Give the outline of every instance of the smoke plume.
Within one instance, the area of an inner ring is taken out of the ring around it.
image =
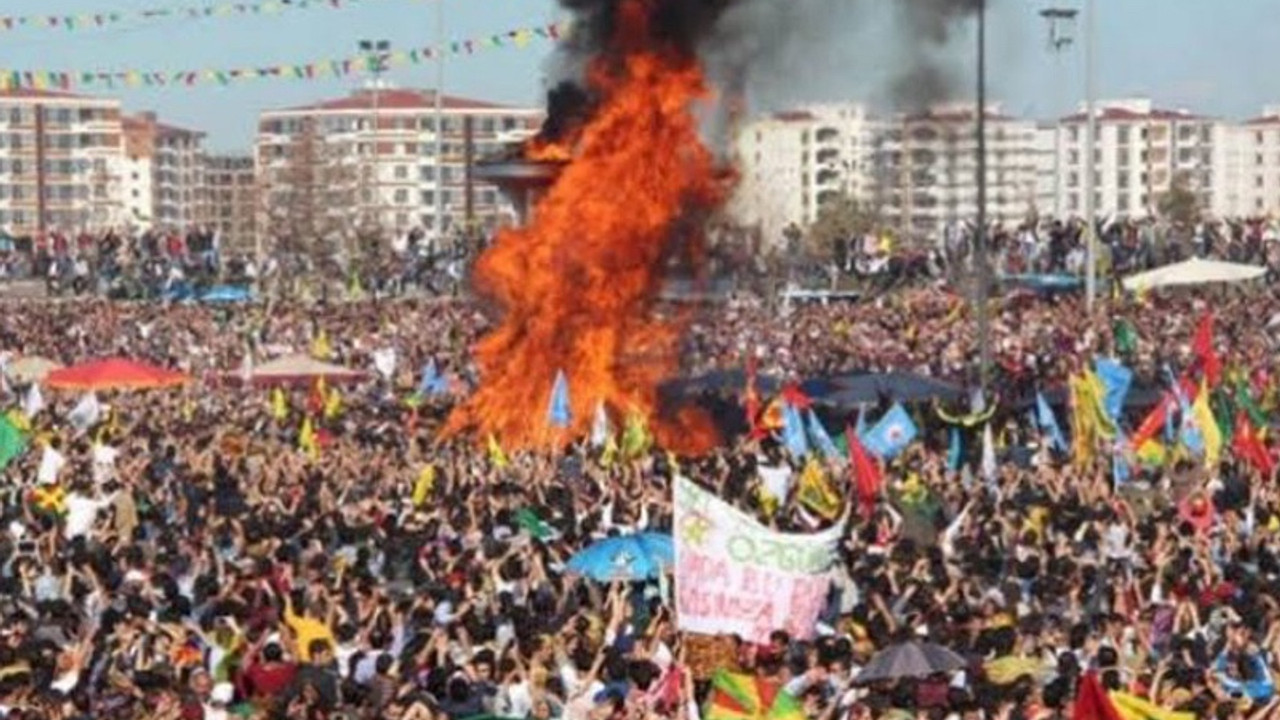
[[[722,102],[708,129],[714,146],[724,128],[729,104],[746,100],[754,111],[804,101],[879,101],[895,110],[916,111],[932,103],[968,95],[967,75],[972,72],[969,25],[982,0],[686,0],[678,4],[661,3],[658,36],[682,52],[698,54]],[[590,112],[591,97],[583,91],[587,60],[609,52],[609,40],[616,25],[620,0],[560,0],[575,18],[575,33],[558,51],[549,72],[556,84],[549,97],[547,138],[556,139]]]

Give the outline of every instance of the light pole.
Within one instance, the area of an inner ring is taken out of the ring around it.
[[[435,205],[436,233],[440,249],[445,248],[444,155],[444,111],[443,94],[445,78],[445,23],[444,0],[435,0],[436,10],[435,26],[436,36],[436,71],[434,99],[435,130],[436,182]]]
[[[1078,11],[1074,9],[1052,7],[1041,11],[1040,16],[1046,20],[1048,28],[1048,48],[1060,59],[1063,52],[1074,43],[1073,30]],[[1062,209],[1060,187],[1062,142],[1060,133],[1055,131],[1053,175],[1054,179],[1053,192],[1053,200],[1054,216],[1062,217]]]
[[[388,69],[391,46],[389,40],[359,40],[359,51],[364,54],[368,68],[373,77],[372,98],[372,160],[373,216],[375,224],[380,224],[381,204],[380,157],[379,141],[380,137],[380,100],[381,76]]]
[[[1096,0],[1086,0],[1085,60],[1086,110],[1086,141],[1085,188],[1086,196],[1084,205],[1086,220],[1086,308],[1092,314],[1097,292],[1097,266],[1096,209],[1095,192],[1097,119],[1095,109],[1096,85],[1095,71],[1096,59]]]
[[[991,362],[989,304],[990,280],[988,263],[986,198],[987,194],[986,127],[986,0],[978,0],[977,21],[977,64],[976,133],[977,213],[975,239],[975,265],[978,337],[980,355],[979,376],[980,385],[985,395]]]

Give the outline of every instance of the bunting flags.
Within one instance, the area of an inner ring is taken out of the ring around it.
[[[132,22],[170,19],[179,20],[225,19],[248,16],[271,16],[283,11],[325,8],[336,9],[359,4],[364,0],[265,0],[258,2],[229,2],[167,7],[154,6],[149,8],[105,10],[90,13],[37,15],[0,15],[0,30],[43,29],[69,31],[106,28]]]
[[[0,92],[22,89],[76,91],[119,88],[186,88],[196,86],[222,86],[255,80],[276,79],[314,80],[365,75],[373,72],[366,56],[355,56],[319,59],[303,63],[277,65],[167,70],[122,69],[118,70],[98,69],[66,70],[0,68]],[[561,23],[506,31],[465,40],[447,42],[443,46],[391,51],[383,67],[391,68],[413,66],[434,61],[439,56],[472,55],[481,51],[514,47],[523,49],[534,40],[556,41],[572,32],[569,23]]]

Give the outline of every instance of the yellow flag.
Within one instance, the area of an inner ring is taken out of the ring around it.
[[[338,416],[342,408],[342,400],[341,395],[336,387],[330,389],[324,397],[324,415],[325,419],[332,419]]]
[[[648,452],[652,444],[652,439],[646,427],[643,419],[638,413],[632,412],[628,416],[622,439],[622,451],[625,458],[632,459],[637,458]]]
[[[284,420],[288,414],[288,408],[286,399],[283,390],[277,387],[272,390],[270,398],[272,417],[278,421]]]
[[[1140,462],[1145,465],[1154,467],[1165,465],[1167,458],[1167,451],[1164,444],[1154,439],[1148,439],[1138,449],[1136,455]]]
[[[802,505],[828,520],[836,518],[840,514],[841,504],[841,497],[831,486],[821,464],[814,458],[809,458],[799,478],[797,499]]]
[[[507,467],[509,463],[507,458],[503,450],[494,435],[490,434],[487,440],[487,449],[490,462],[495,468],[502,469]]]
[[[1111,691],[1109,696],[1115,708],[1124,720],[1195,720],[1195,714],[1187,712],[1178,712],[1165,709],[1135,695],[1119,691]]]
[[[601,458],[601,465],[607,469],[611,468],[616,464],[619,452],[618,446],[613,434],[609,434],[606,439]]]
[[[8,422],[25,435],[30,433],[32,429],[30,421],[24,413],[15,408],[10,410],[5,414]]]
[[[435,469],[433,465],[427,465],[420,472],[414,486],[412,496],[412,503],[415,508],[421,507],[433,491],[435,478]]]
[[[321,329],[313,341],[311,351],[313,357],[320,360],[327,360],[331,355],[332,351],[329,340],[325,331]]]
[[[1212,413],[1209,403],[1207,387],[1202,381],[1199,393],[1192,407],[1192,413],[1195,421],[1201,432],[1204,443],[1206,468],[1216,469],[1220,460],[1223,441],[1222,434]]]
[[[299,435],[299,448],[307,454],[313,460],[317,458],[319,454],[319,445],[312,424],[310,417],[305,417]]]

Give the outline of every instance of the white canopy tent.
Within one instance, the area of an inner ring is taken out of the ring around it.
[[[1129,291],[1140,291],[1175,286],[1198,285],[1214,283],[1232,283],[1256,279],[1264,275],[1267,271],[1266,267],[1195,258],[1129,276],[1122,281],[1123,287]]]

